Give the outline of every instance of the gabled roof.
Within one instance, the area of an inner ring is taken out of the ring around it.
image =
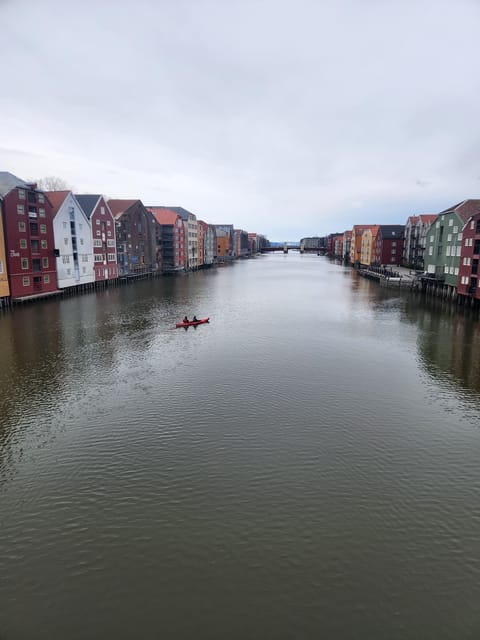
[[[179,214],[182,218],[182,219],[187,220],[190,215],[192,215],[196,217],[193,213],[181,207],[167,207],[171,210]]]
[[[4,196],[14,189],[18,187],[26,189],[32,188],[32,183],[26,182],[13,174],[9,172],[4,171],[0,171],[0,196]]]
[[[68,190],[62,191],[49,191],[45,193],[49,200],[52,205],[52,212],[54,217],[58,211],[68,195],[72,192]]]
[[[403,237],[404,233],[404,225],[380,225],[379,230],[382,235],[383,239],[394,239]]]
[[[132,206],[141,201],[137,199],[111,199],[107,201],[112,213],[115,218],[117,218],[121,215]]]
[[[439,213],[438,215],[446,214],[454,212],[459,216],[461,220],[465,223],[471,215],[480,212],[480,199],[467,199]]]
[[[419,220],[419,216],[415,215],[411,216],[409,216],[407,220],[407,224],[415,225],[417,224]]]
[[[86,216],[90,219],[91,216],[99,200],[103,196],[99,195],[88,194],[80,195],[75,194],[75,196]]]
[[[419,217],[423,225],[424,224],[430,224],[434,221],[437,216],[437,214],[420,214]]]
[[[159,224],[170,225],[174,225],[179,217],[179,214],[171,208],[160,206],[147,206],[146,208],[151,212]]]

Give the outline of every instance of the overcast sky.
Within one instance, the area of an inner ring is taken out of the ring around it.
[[[478,0],[170,0],[0,0],[0,168],[27,179],[57,174],[81,192],[103,193],[110,197],[140,198],[146,204],[184,206],[206,222],[230,224],[281,241],[345,230],[356,223],[404,223],[409,215],[437,212],[465,198],[480,198],[480,4]]]

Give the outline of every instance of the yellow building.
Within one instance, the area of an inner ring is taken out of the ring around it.
[[[9,287],[8,278],[6,258],[6,254],[5,241],[3,227],[3,217],[2,202],[0,198],[0,299],[5,298],[10,296],[10,291]]]
[[[351,239],[350,246],[350,262],[354,265],[360,263],[361,253],[361,249],[363,233],[366,229],[370,228],[373,225],[354,225],[352,229]]]
[[[375,225],[368,228],[363,231],[361,243],[361,250],[360,261],[361,265],[365,266],[369,266],[373,264],[374,249],[377,236],[379,229],[379,225]]]

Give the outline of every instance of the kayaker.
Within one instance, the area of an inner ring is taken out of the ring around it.
[[[194,315],[192,321],[193,322],[198,322],[198,320],[196,316],[197,315]]]
[[[189,323],[188,317],[186,315],[183,320],[183,323]]]

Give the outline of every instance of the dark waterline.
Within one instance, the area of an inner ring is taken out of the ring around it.
[[[322,257],[293,254],[260,258],[182,277],[167,277],[79,297],[28,306],[0,315],[0,639],[109,638],[282,638],[457,639],[480,637],[480,372],[480,323],[474,318],[425,304],[406,293],[386,291]],[[211,317],[211,324],[188,330],[171,328],[178,319],[193,314]]]

